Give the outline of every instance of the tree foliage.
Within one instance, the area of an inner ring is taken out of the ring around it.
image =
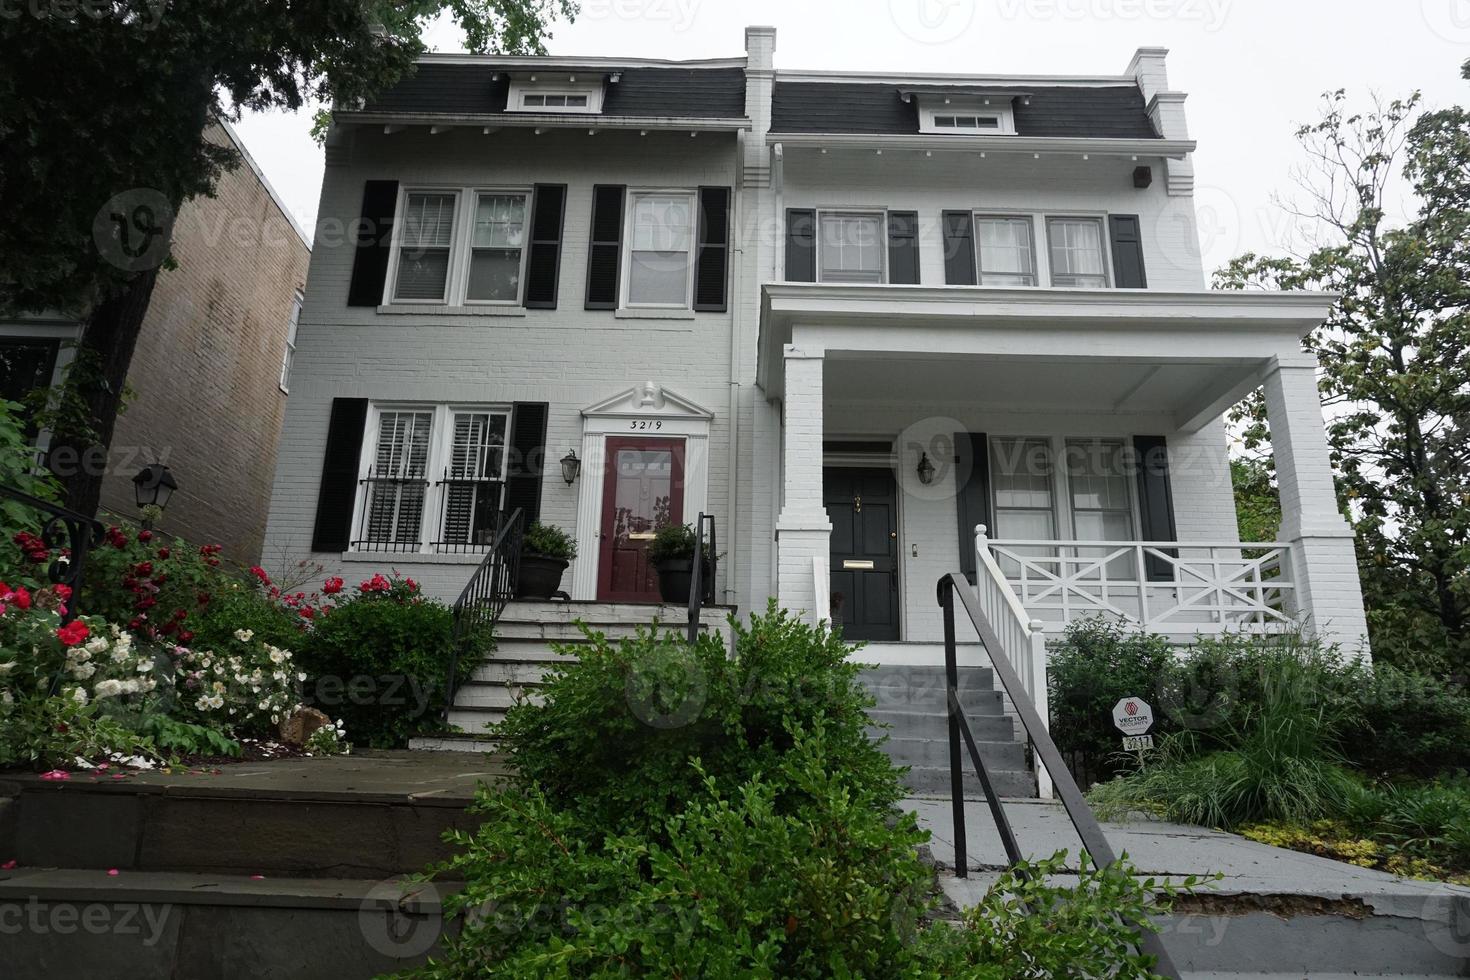
[[[1470,656],[1470,452],[1466,428],[1470,399],[1470,279],[1466,247],[1470,240],[1470,117],[1461,107],[1422,113],[1418,94],[1354,113],[1343,90],[1325,95],[1322,119],[1297,132],[1310,163],[1301,180],[1309,202],[1294,212],[1326,232],[1326,240],[1302,257],[1240,256],[1215,275],[1220,288],[1323,289],[1342,294],[1327,322],[1303,342],[1322,365],[1321,386],[1341,500],[1355,528],[1375,654],[1422,663],[1426,645],[1445,652],[1444,666],[1464,666]],[[1402,176],[1412,190],[1416,212],[1400,228],[1388,216],[1396,181]],[[1268,433],[1259,397],[1243,407],[1247,446],[1261,445]]]
[[[168,263],[174,219],[184,201],[213,193],[221,173],[239,164],[234,148],[207,135],[212,120],[273,108],[295,111],[313,102],[352,107],[400,78],[425,49],[422,32],[432,18],[447,14],[461,29],[469,50],[543,54],[551,20],[576,14],[575,0],[318,0],[312,2],[213,0],[71,0],[11,6],[0,19],[0,195],[8,219],[0,225],[0,316],[51,309],[84,320],[81,352],[98,366],[95,378],[77,393],[89,438],[62,438],[57,445],[79,453],[109,442],[136,341],[160,267]],[[76,509],[95,510],[101,474],[67,473],[67,502]]]

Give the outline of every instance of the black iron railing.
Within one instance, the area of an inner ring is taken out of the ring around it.
[[[501,517],[501,501],[505,484],[502,480],[476,477],[462,470],[446,469],[443,478],[435,484],[439,498],[439,540],[432,542],[437,553],[476,553],[485,551],[493,546]]]
[[[962,879],[968,875],[964,798],[962,740],[982,786],[1011,866],[1023,861],[1020,848],[967,722],[958,695],[958,673],[954,606],[956,594],[986,649],[994,672],[1012,701],[1039,764],[1045,766],[1070,819],[1093,863],[1100,868],[1114,863],[1117,858],[1014,669],[994,629],[967,581],[962,575],[949,574],[938,581],[938,601],[943,610],[956,875]],[[1140,950],[1156,959],[1155,973],[1178,980],[1180,976],[1158,934],[1143,924],[1134,924],[1140,930]]]
[[[485,642],[514,594],[518,577],[524,526],[524,512],[519,509],[508,515],[497,514],[497,529],[489,550],[453,606],[453,646],[446,676],[443,718],[445,724],[457,690],[457,673],[461,656],[471,645]]]
[[[701,512],[694,526],[695,544],[688,608],[688,641],[691,645],[697,642],[704,605],[714,605],[718,556],[715,520],[713,516]]]
[[[375,467],[370,467],[365,477],[358,482],[364,487],[362,511],[358,533],[350,545],[354,551],[399,553],[420,551],[422,547],[421,528],[430,485],[423,470],[412,467],[402,472],[385,473]]]
[[[91,548],[101,543],[105,530],[104,525],[95,519],[41,499],[11,487],[0,485],[0,496],[16,501],[45,515],[39,536],[48,548],[58,555],[50,561],[46,571],[50,583],[68,586],[72,596],[61,619],[63,624],[75,619],[82,607],[82,594],[86,561]]]

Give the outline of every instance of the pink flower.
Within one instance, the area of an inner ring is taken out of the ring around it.
[[[19,866],[17,860],[13,859],[0,864],[0,870],[10,871],[15,869]]]
[[[86,624],[78,620],[75,620],[56,630],[56,635],[67,647],[75,647],[80,645],[90,636],[90,630]]]
[[[107,875],[111,877],[119,876],[119,870],[116,868],[112,868],[107,870]]]
[[[45,773],[41,774],[39,778],[46,781],[68,781],[70,778],[70,774],[63,770],[52,770]]]

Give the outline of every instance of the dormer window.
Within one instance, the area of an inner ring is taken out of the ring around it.
[[[959,98],[937,96],[919,98],[920,129],[922,133],[949,135],[1015,135],[1016,131],[1011,99],[998,97],[988,98],[969,97]]]
[[[588,76],[560,74],[553,76],[539,74],[522,77],[512,77],[507,100],[507,112],[585,114],[601,113],[604,82],[602,76]]]

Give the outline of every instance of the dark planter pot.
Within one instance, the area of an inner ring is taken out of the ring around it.
[[[660,596],[665,603],[679,605],[688,605],[692,584],[693,559],[679,559],[661,562],[656,565]],[[711,571],[710,563],[706,562],[704,568],[704,577],[706,584]]]
[[[568,560],[538,555],[524,554],[520,557],[519,572],[515,593],[517,598],[532,599],[549,599],[558,592],[563,574],[569,564]]]

